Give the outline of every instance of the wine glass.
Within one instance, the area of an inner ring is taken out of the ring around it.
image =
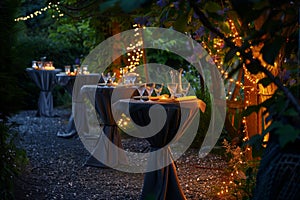
[[[132,85],[134,85],[135,81],[137,77],[136,76],[132,76],[130,80],[131,80]]]
[[[155,84],[154,90],[156,94],[156,96],[160,96],[161,93],[164,85],[163,83],[161,84]]]
[[[137,89],[140,95],[140,100],[142,100],[143,95],[146,89],[146,88],[145,84],[140,84],[142,85],[138,85]]]
[[[125,82],[129,83],[127,84],[131,84],[134,85],[134,83],[136,79],[136,73],[132,73],[130,72],[126,74],[126,80],[129,80]]]
[[[38,68],[37,61],[32,61],[32,68],[37,69]]]
[[[155,86],[155,83],[148,83],[145,85],[148,96],[148,98],[149,100],[151,96]]]
[[[109,76],[108,75],[104,75],[104,73],[101,73],[103,79],[106,85],[108,81],[109,80]]]
[[[171,98],[174,99],[175,95],[178,85],[178,83],[168,83],[167,86],[169,91],[171,95]]]
[[[190,87],[190,83],[182,83],[182,96],[187,96],[188,92],[189,94]]]

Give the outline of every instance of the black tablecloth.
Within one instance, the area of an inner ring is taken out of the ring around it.
[[[32,68],[26,68],[26,71],[29,76],[35,83],[40,90],[40,95],[39,95],[37,116],[53,117],[54,116],[53,109],[53,100],[52,91],[54,87],[57,83],[55,75],[61,71],[61,69],[49,70],[36,70]]]
[[[151,199],[160,200],[164,200],[168,199],[173,200],[186,199],[181,189],[178,179],[174,162],[162,169],[146,173],[144,179],[142,194],[140,199],[144,200]],[[158,133],[152,137],[146,138],[149,143],[151,147],[151,151],[154,151],[168,144],[174,137],[178,131],[181,116],[180,107],[178,104],[174,103],[175,104],[162,104],[166,110],[167,116],[166,122],[162,130]],[[150,123],[149,110],[152,104],[146,104],[136,103],[130,102],[130,113],[132,118],[134,122],[141,126],[145,126]],[[153,159],[147,162],[155,162],[156,158],[150,158]],[[166,152],[166,157],[171,155]],[[171,157],[167,157],[164,159],[172,159]]]
[[[113,90],[117,93],[118,98],[128,98],[134,94],[135,90],[136,89],[123,87],[124,88],[119,88],[108,86],[85,85],[82,89],[82,93],[86,95],[91,102],[91,103],[95,105],[95,109],[99,117],[99,124],[102,128],[102,131],[99,135],[98,143],[93,151],[91,156],[86,163],[86,165],[97,167],[115,167],[119,165],[126,165],[128,161],[124,152],[119,151],[114,148],[113,144],[123,150],[120,134],[120,131],[115,121],[112,113],[111,106],[117,99],[112,98]]]
[[[59,73],[61,74],[56,74],[57,81],[59,85],[63,86],[68,93],[72,96],[73,92],[73,89],[76,78],[78,83],[77,89],[78,87],[79,91],[83,85],[88,84],[93,84],[98,82],[100,78],[100,74],[94,73],[83,75],[74,76],[70,76],[64,73]],[[72,112],[69,118],[67,129],[67,133],[59,133],[57,134],[58,136],[68,138],[76,134],[77,132],[74,120],[73,104],[80,103],[78,99],[78,98],[72,102]],[[79,126],[83,127],[84,132],[88,132],[88,125],[87,127],[88,122],[86,121],[86,117],[82,117],[81,122]]]
[[[140,136],[144,137],[150,144],[150,149],[152,152],[159,151],[156,153],[151,154],[147,162],[148,164],[148,169],[146,170],[141,197],[142,200],[150,199],[161,200],[180,200],[185,199],[185,197],[180,186],[177,175],[175,164],[171,155],[171,150],[169,145],[174,144],[183,137],[183,135],[191,124],[199,124],[199,114],[199,108],[205,110],[201,100],[196,100],[181,102],[159,102],[147,101],[145,102],[137,100],[121,100],[116,103],[114,109],[118,110],[118,114],[124,112],[130,115],[132,120],[139,126],[136,126],[138,132],[140,132]],[[158,122],[163,120],[163,118],[160,105],[166,112],[166,120],[162,126]],[[148,125],[152,122],[155,126]],[[160,129],[156,130],[157,127],[163,127]],[[129,108],[129,113],[125,112]],[[149,112],[150,108],[154,110]],[[150,133],[152,132],[156,132],[156,134]]]

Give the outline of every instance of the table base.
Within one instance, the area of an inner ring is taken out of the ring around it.
[[[145,173],[143,187],[141,195],[140,200],[146,200],[150,199],[161,200],[186,200],[186,198],[180,186],[176,170],[176,167],[174,162],[171,163],[171,164],[166,167],[163,168],[155,171]]]
[[[102,132],[99,138],[95,148],[92,154],[88,159],[85,164],[87,166],[99,167],[103,168],[116,167],[123,164],[124,165],[128,164],[128,160],[126,156],[122,151],[118,150],[119,147],[119,149],[123,149],[120,136],[119,129],[116,125],[104,125]],[[101,160],[107,164],[110,166],[105,165],[101,161]]]

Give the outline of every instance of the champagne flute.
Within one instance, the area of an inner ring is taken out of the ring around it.
[[[169,91],[171,95],[171,98],[174,99],[175,95],[178,85],[178,83],[168,83],[167,86]]]

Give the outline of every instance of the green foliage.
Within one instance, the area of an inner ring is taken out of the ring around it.
[[[248,158],[249,154],[249,150],[247,146],[243,147],[235,146],[228,142],[229,141],[223,140],[223,146],[225,149],[225,154],[227,161],[228,166],[226,169],[226,173],[229,180],[226,180],[224,185],[219,186],[219,191],[223,191],[225,194],[230,195],[226,198],[232,199],[233,196],[236,199],[250,200],[253,196],[253,192],[256,184],[256,177],[258,170],[259,160],[251,160]]]
[[[13,18],[16,12],[15,6],[19,4],[18,0],[9,1],[5,0],[0,3],[1,18],[0,19],[0,25],[2,28],[0,32],[0,45],[1,43],[0,52],[0,83],[1,81],[0,90],[1,95],[0,112],[0,120],[5,120],[12,113],[16,112],[20,108],[21,102],[22,92],[19,87],[18,77],[21,67],[17,64],[20,58],[17,56],[19,52],[16,45],[16,41],[17,31],[20,28],[14,23]]]
[[[20,65],[22,58],[22,53],[18,47],[17,42],[17,34],[21,27],[15,24],[14,19],[17,9],[16,9],[20,4],[20,0],[4,0],[0,2],[0,14],[1,12],[0,25],[2,28],[0,32],[0,45],[1,43],[0,52],[0,80],[1,84],[0,89],[1,96],[0,111],[0,156],[1,160],[0,165],[0,195],[1,199],[5,200],[14,198],[13,192],[14,188],[14,179],[19,173],[23,165],[27,161],[25,152],[22,150],[16,147],[15,142],[17,132],[13,132],[14,124],[8,124],[7,121],[10,115],[17,112],[22,104],[23,100],[23,92],[20,88],[21,83],[19,79],[22,68]]]
[[[147,4],[151,3],[151,0],[133,0],[129,1],[123,0],[108,0],[106,1],[100,5],[100,11],[103,12],[112,7],[118,6],[125,12],[130,12],[138,8],[145,6]]]
[[[16,177],[22,170],[22,169],[28,161],[26,156],[26,152],[22,149],[16,147],[17,132],[12,129],[17,125],[14,124],[8,125],[3,122],[0,122],[0,155],[1,159],[0,166],[0,179],[1,177],[0,186],[0,195],[2,200],[14,199],[14,181]]]

